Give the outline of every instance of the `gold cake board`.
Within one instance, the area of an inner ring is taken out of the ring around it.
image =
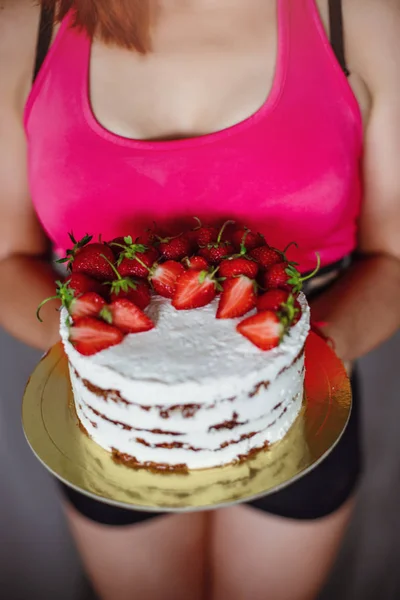
[[[120,507],[139,510],[177,512],[212,509],[255,499],[279,490],[307,473],[326,457],[339,440],[348,422],[351,410],[351,392],[350,383],[343,365],[329,346],[312,332],[306,343],[306,363],[305,396],[302,411],[285,438],[242,464],[192,471],[188,474],[160,474],[131,468],[116,464],[108,453],[86,436],[79,427],[73,404],[67,361],[61,343],[55,345],[37,366],[27,385],[23,401],[22,416],[24,431],[28,442],[36,456],[51,473],[71,487],[95,499]]]

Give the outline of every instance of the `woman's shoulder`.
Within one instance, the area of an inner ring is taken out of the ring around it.
[[[0,111],[11,102],[14,108],[22,109],[30,89],[35,59],[37,37],[40,15],[40,7],[31,0],[3,0],[0,7],[0,71],[1,75],[0,98]]]
[[[344,24],[345,29],[346,49],[350,70],[359,74],[367,85],[369,90],[373,96],[392,78],[399,82],[400,64],[400,0],[343,0]]]

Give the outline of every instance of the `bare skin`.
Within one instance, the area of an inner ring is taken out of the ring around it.
[[[184,517],[170,516],[122,529],[94,525],[70,508],[66,511],[82,557],[101,599],[118,600],[137,598],[144,600],[192,599],[233,600],[306,600],[315,598],[330,569],[353,507],[351,500],[334,514],[314,522],[297,522],[278,518],[244,507]],[[262,105],[271,87],[276,58],[276,0],[160,0],[153,36],[154,52],[145,57],[94,42],[91,69],[91,101],[96,118],[106,127],[119,134],[140,139],[166,139],[193,136],[219,130],[247,118]],[[344,0],[347,52],[351,75],[350,82],[362,111],[365,135],[365,154],[363,168],[365,188],[359,234],[359,248],[363,258],[313,306],[315,319],[327,321],[327,333],[334,338],[339,355],[348,361],[365,354],[393,334],[400,325],[400,240],[396,230],[400,221],[400,172],[397,162],[400,151],[400,4],[398,0]],[[28,0],[2,0],[5,7],[0,13],[0,198],[2,215],[0,230],[0,324],[26,343],[45,349],[58,338],[58,324],[54,306],[46,307],[45,326],[38,325],[33,315],[40,300],[53,293],[53,275],[46,259],[47,242],[33,214],[26,174],[26,148],[22,125],[22,112],[30,87],[39,10]],[[327,0],[317,1],[327,28]]]

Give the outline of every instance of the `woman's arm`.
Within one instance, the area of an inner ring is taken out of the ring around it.
[[[359,250],[361,258],[354,265],[333,287],[314,302],[312,308],[312,315],[315,321],[326,321],[325,331],[334,341],[339,355],[345,360],[352,360],[365,354],[395,333],[400,326],[400,3],[396,0],[346,0],[348,31],[350,64],[365,83],[371,95],[371,111],[365,127],[365,150],[363,163],[364,181],[364,194],[359,233]]]
[[[43,310],[44,323],[40,325],[35,316],[37,306],[44,298],[54,295],[54,274],[46,258],[47,242],[34,214],[28,189],[26,167],[26,144],[22,124],[22,113],[24,102],[29,91],[34,55],[38,15],[38,8],[29,2],[6,2],[0,21],[0,326],[26,343],[45,350],[58,339],[58,315],[55,302],[50,303]]]

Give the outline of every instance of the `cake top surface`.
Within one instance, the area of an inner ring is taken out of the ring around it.
[[[63,311],[61,321],[61,335],[72,363],[79,371],[83,366],[85,373],[89,364],[96,372],[96,366],[110,370],[110,386],[115,377],[138,381],[171,385],[190,382],[206,384],[224,380],[238,381],[248,378],[250,373],[265,373],[266,368],[270,366],[272,377],[294,360],[305,341],[309,326],[309,307],[303,293],[299,298],[302,308],[302,318],[284,337],[279,346],[266,352],[261,351],[243,336],[237,335],[236,326],[240,319],[217,320],[215,316],[218,299],[205,307],[188,311],[178,311],[172,306],[170,301],[156,296],[146,311],[157,326],[149,332],[127,335],[121,343],[89,357],[85,357],[79,354],[68,340],[67,313]]]

